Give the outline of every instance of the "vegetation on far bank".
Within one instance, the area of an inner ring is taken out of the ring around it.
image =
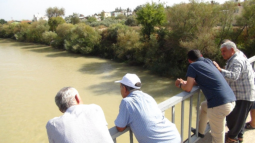
[[[166,7],[161,3],[147,3],[137,8],[136,14],[128,17],[122,15],[115,18],[107,18],[101,21],[96,21],[92,18],[86,21],[79,21],[76,14],[70,19],[70,23],[66,23],[64,19],[51,13],[51,18],[47,21],[37,21],[30,24],[26,22],[14,23],[6,23],[3,19],[0,25],[0,38],[12,38],[19,41],[41,43],[47,44],[55,48],[64,49],[71,52],[87,55],[93,55],[128,63],[129,64],[142,66],[160,75],[171,77],[184,76],[186,72],[188,64],[186,56],[188,50],[193,49],[198,49],[202,52],[203,56],[218,61],[222,66],[224,62],[221,57],[219,47],[222,40],[229,39],[235,42],[239,48],[249,57],[255,55],[255,0],[248,0],[240,4],[244,7],[241,15],[235,16],[238,6],[235,2],[225,2],[223,5],[207,3],[201,3],[193,1],[187,4],[181,3],[170,7]],[[232,26],[235,22],[235,27]],[[99,29],[106,28],[103,30]]]

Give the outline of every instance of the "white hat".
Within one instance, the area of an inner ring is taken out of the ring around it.
[[[132,74],[128,73],[122,78],[123,79],[119,81],[115,81],[115,83],[121,83],[127,86],[131,87],[135,89],[139,89],[142,87],[138,87],[134,85],[139,82],[141,83],[140,79],[139,78],[136,74]]]

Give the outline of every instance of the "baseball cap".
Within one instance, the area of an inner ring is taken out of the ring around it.
[[[142,87],[138,87],[134,85],[139,82],[140,84],[141,82],[139,78],[136,74],[132,74],[128,73],[124,76],[123,76],[122,80],[118,81],[115,81],[115,83],[121,83],[127,86],[131,87],[135,89],[139,89]]]

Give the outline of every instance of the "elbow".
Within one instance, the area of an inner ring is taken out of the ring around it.
[[[120,132],[124,131],[126,127],[123,128],[119,127],[116,126],[117,130]]]

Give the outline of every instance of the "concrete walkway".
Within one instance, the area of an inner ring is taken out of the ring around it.
[[[255,143],[255,129],[251,130],[246,130],[244,134],[244,139],[243,143]],[[212,137],[210,132],[206,134],[204,138],[199,140],[197,143],[211,143],[212,141]],[[250,121],[250,117],[249,115],[246,121],[248,122]],[[227,133],[228,129],[226,126],[226,131]]]

